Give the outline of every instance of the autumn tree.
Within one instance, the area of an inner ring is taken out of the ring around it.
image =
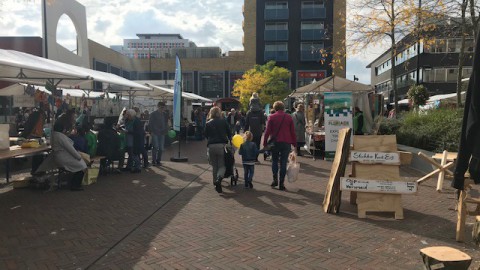
[[[354,52],[363,51],[369,46],[376,45],[388,44],[390,57],[391,69],[391,75],[390,80],[394,99],[395,111],[398,111],[398,98],[396,76],[397,78],[396,65],[396,57],[399,52],[397,43],[411,33],[417,37],[413,39],[413,44],[422,39],[422,29],[430,29],[435,26],[436,17],[443,15],[437,11],[442,10],[444,6],[441,0],[423,0],[424,5],[420,7],[415,0],[357,0],[352,2],[350,8],[352,14],[348,23],[350,27],[349,35],[351,42],[349,49]],[[423,18],[422,24],[419,24],[418,18]]]
[[[263,65],[256,65],[251,69],[245,72],[241,79],[235,81],[234,87],[232,95],[239,98],[241,105],[247,111],[249,102],[253,92],[257,92],[262,103],[263,104],[273,104],[273,102],[284,99],[290,92],[288,81],[291,75],[287,69],[276,66],[275,61],[270,61]]]

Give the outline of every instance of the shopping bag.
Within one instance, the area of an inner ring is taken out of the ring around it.
[[[291,154],[290,152],[288,159],[287,172],[287,176],[288,182],[292,183],[296,181],[297,180],[300,169],[300,165],[297,161],[296,159],[297,157],[294,151]]]
[[[99,173],[99,168],[88,168],[85,172],[84,177],[82,183],[82,185],[90,185],[97,182],[97,180]]]

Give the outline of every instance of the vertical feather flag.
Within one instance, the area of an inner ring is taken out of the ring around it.
[[[175,80],[174,89],[173,110],[173,130],[180,132],[181,122],[181,107],[182,101],[182,75],[180,59],[179,58],[177,54],[176,56],[176,61]]]

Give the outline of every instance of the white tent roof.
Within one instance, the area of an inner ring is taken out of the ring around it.
[[[4,80],[17,82],[21,82],[38,85],[45,85],[48,78],[52,79],[57,83],[59,88],[71,88],[80,87],[82,83],[93,80],[109,84],[119,91],[129,89],[151,90],[145,86],[113,74],[76,66],[13,50],[8,50],[0,49],[0,80]]]
[[[445,100],[453,101],[456,102],[456,93],[453,93],[449,94],[443,94],[431,96],[429,98],[427,101],[427,103],[432,103],[436,101]],[[409,104],[410,100],[408,99],[403,99],[398,101],[398,104]],[[462,93],[461,91],[462,100],[465,100],[465,91],[463,91]],[[395,103],[390,103],[390,105],[393,105]]]
[[[62,89],[63,95],[64,96],[70,95],[72,97],[81,97],[85,94],[86,97],[91,98],[98,98],[105,94],[104,92],[98,92],[90,91],[79,89]],[[0,96],[15,96],[24,95],[25,87],[28,85],[22,84],[16,84],[0,89]],[[51,95],[51,92],[46,89],[42,86],[34,86],[35,89],[39,89],[40,91],[45,92]],[[115,98],[118,96],[112,93],[108,93],[108,98]],[[121,99],[126,100],[126,97]]]
[[[151,92],[146,93],[146,96],[153,97],[173,98],[174,92],[174,90],[172,89],[167,88],[158,86],[148,83],[145,84],[150,87],[154,90]],[[197,100],[205,102],[211,102],[213,101],[209,99],[195,94],[186,92],[182,92],[182,97],[188,99],[193,100]]]
[[[331,91],[340,92],[367,92],[374,91],[370,85],[367,85],[336,76],[331,76],[321,80],[304,86],[296,89],[295,92],[290,96],[300,96],[304,94],[310,93],[314,93],[333,92]]]

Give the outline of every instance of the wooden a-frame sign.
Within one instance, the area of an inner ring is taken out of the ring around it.
[[[344,176],[347,163],[349,155],[350,146],[351,128],[344,128],[339,131],[339,135],[334,159],[329,179],[327,186],[325,195],[323,203],[323,208],[324,212],[329,213],[338,213],[340,207],[341,201],[340,178]]]

